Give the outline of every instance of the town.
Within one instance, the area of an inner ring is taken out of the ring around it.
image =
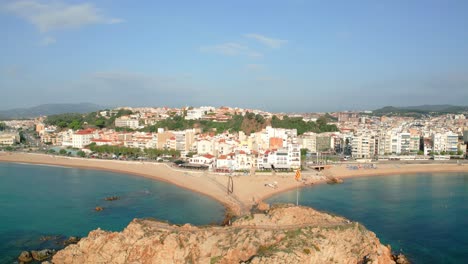
[[[312,164],[351,160],[362,162],[378,160],[417,160],[463,158],[466,153],[467,146],[463,139],[464,130],[468,125],[468,120],[464,114],[421,115],[417,116],[372,114],[372,111],[299,114],[273,113],[259,110],[224,107],[197,107],[171,108],[164,107],[156,108],[145,107],[141,108],[124,107],[85,114],[67,114],[45,117],[39,117],[33,120],[18,120],[4,121],[4,126],[15,132],[3,132],[0,136],[0,145],[14,145],[21,141],[21,132],[33,126],[38,141],[36,146],[45,146],[49,154],[61,154],[97,158],[127,159],[131,157],[142,160],[149,158],[165,161],[178,159],[180,166],[197,169],[208,169],[219,172],[262,170],[288,170],[297,169]]]

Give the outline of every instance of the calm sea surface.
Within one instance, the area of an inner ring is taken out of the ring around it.
[[[299,190],[299,203],[321,210],[334,213],[362,223],[369,229],[375,232],[383,244],[390,244],[395,252],[401,252],[408,256],[414,263],[468,263],[468,173],[462,173],[399,175],[356,178],[337,185],[319,185]],[[296,190],[271,197],[267,202],[296,202]]]
[[[219,203],[209,198],[167,183],[122,174],[99,171],[58,167],[0,163],[0,263],[13,263],[22,250],[31,250],[57,247],[55,241],[40,241],[41,236],[86,236],[88,232],[99,227],[106,230],[120,231],[134,218],[150,217],[168,221],[179,224],[190,223],[199,225],[221,222],[224,215],[224,207]],[[111,201],[104,201],[105,196],[119,196],[121,200]],[[104,211],[97,212],[93,209],[97,206],[105,207]]]

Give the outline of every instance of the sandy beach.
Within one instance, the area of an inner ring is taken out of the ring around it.
[[[363,176],[384,175],[416,173],[425,172],[468,172],[468,164],[461,165],[449,164],[378,164],[376,169],[363,169],[351,170],[344,164],[331,166],[319,174],[312,170],[302,172],[302,182],[297,182],[294,178],[294,173],[257,173],[253,176],[233,175],[233,194],[227,194],[228,176],[202,171],[183,170],[164,163],[128,161],[90,159],[57,156],[42,154],[0,152],[0,162],[9,162],[35,164],[52,165],[119,172],[168,182],[176,185],[216,199],[235,212],[239,214],[245,213],[255,204],[275,194],[303,186],[325,182],[325,176],[342,178],[346,178]],[[266,184],[275,184],[276,188],[266,186]]]

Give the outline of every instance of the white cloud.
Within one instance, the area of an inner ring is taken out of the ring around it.
[[[288,43],[288,40],[276,39],[264,36],[265,35],[256,34],[250,33],[252,34],[245,34],[244,37],[253,39],[271,48],[279,48],[284,45]]]
[[[88,25],[97,24],[114,24],[123,22],[123,20],[116,18],[109,18],[102,14],[101,11],[92,4],[88,3],[76,4],[68,4],[56,1],[54,2],[41,2],[34,0],[25,0],[23,1],[16,1],[4,6],[3,9],[16,15],[26,20],[35,26],[42,33],[56,30],[78,28]]]
[[[46,37],[42,39],[40,43],[41,45],[46,46],[53,44],[56,42],[56,39],[52,37]]]
[[[201,47],[200,51],[207,52],[211,52],[220,54],[228,56],[236,56],[243,55],[251,57],[259,57],[263,56],[262,54],[253,50],[252,50],[247,46],[238,43],[232,42],[227,42],[229,43],[218,44],[220,45],[207,46]]]

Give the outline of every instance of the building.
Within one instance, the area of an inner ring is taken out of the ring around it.
[[[210,154],[213,155],[214,153],[214,145],[212,141],[207,139],[202,139],[197,142],[197,153],[200,155],[206,154]]]
[[[95,132],[93,129],[88,129],[84,130],[80,130],[76,132],[72,135],[72,147],[77,148],[82,148],[92,143],[91,140],[96,137]]]
[[[189,163],[191,164],[204,165],[211,165],[214,163],[215,159],[214,155],[206,154],[202,156],[195,156],[189,159]]]
[[[308,151],[312,153],[316,153],[317,152],[316,133],[311,132],[307,132],[300,136],[299,137],[299,143],[301,144],[302,148],[308,149]]]
[[[19,133],[0,133],[0,145],[10,145],[10,146],[20,142],[20,137]]]
[[[353,158],[359,158],[357,159],[363,158],[368,159],[373,157],[375,152],[375,137],[367,133],[362,133],[364,134],[358,134],[352,137],[351,141],[352,155]]]
[[[452,132],[448,132],[446,133],[434,133],[432,136],[433,145],[432,149],[434,153],[443,153],[441,152],[456,153],[458,150],[458,134],[456,134]]]
[[[118,127],[127,127],[133,129],[137,129],[139,126],[139,120],[134,118],[132,118],[129,116],[121,116],[123,117],[117,118],[115,120],[115,126]]]

